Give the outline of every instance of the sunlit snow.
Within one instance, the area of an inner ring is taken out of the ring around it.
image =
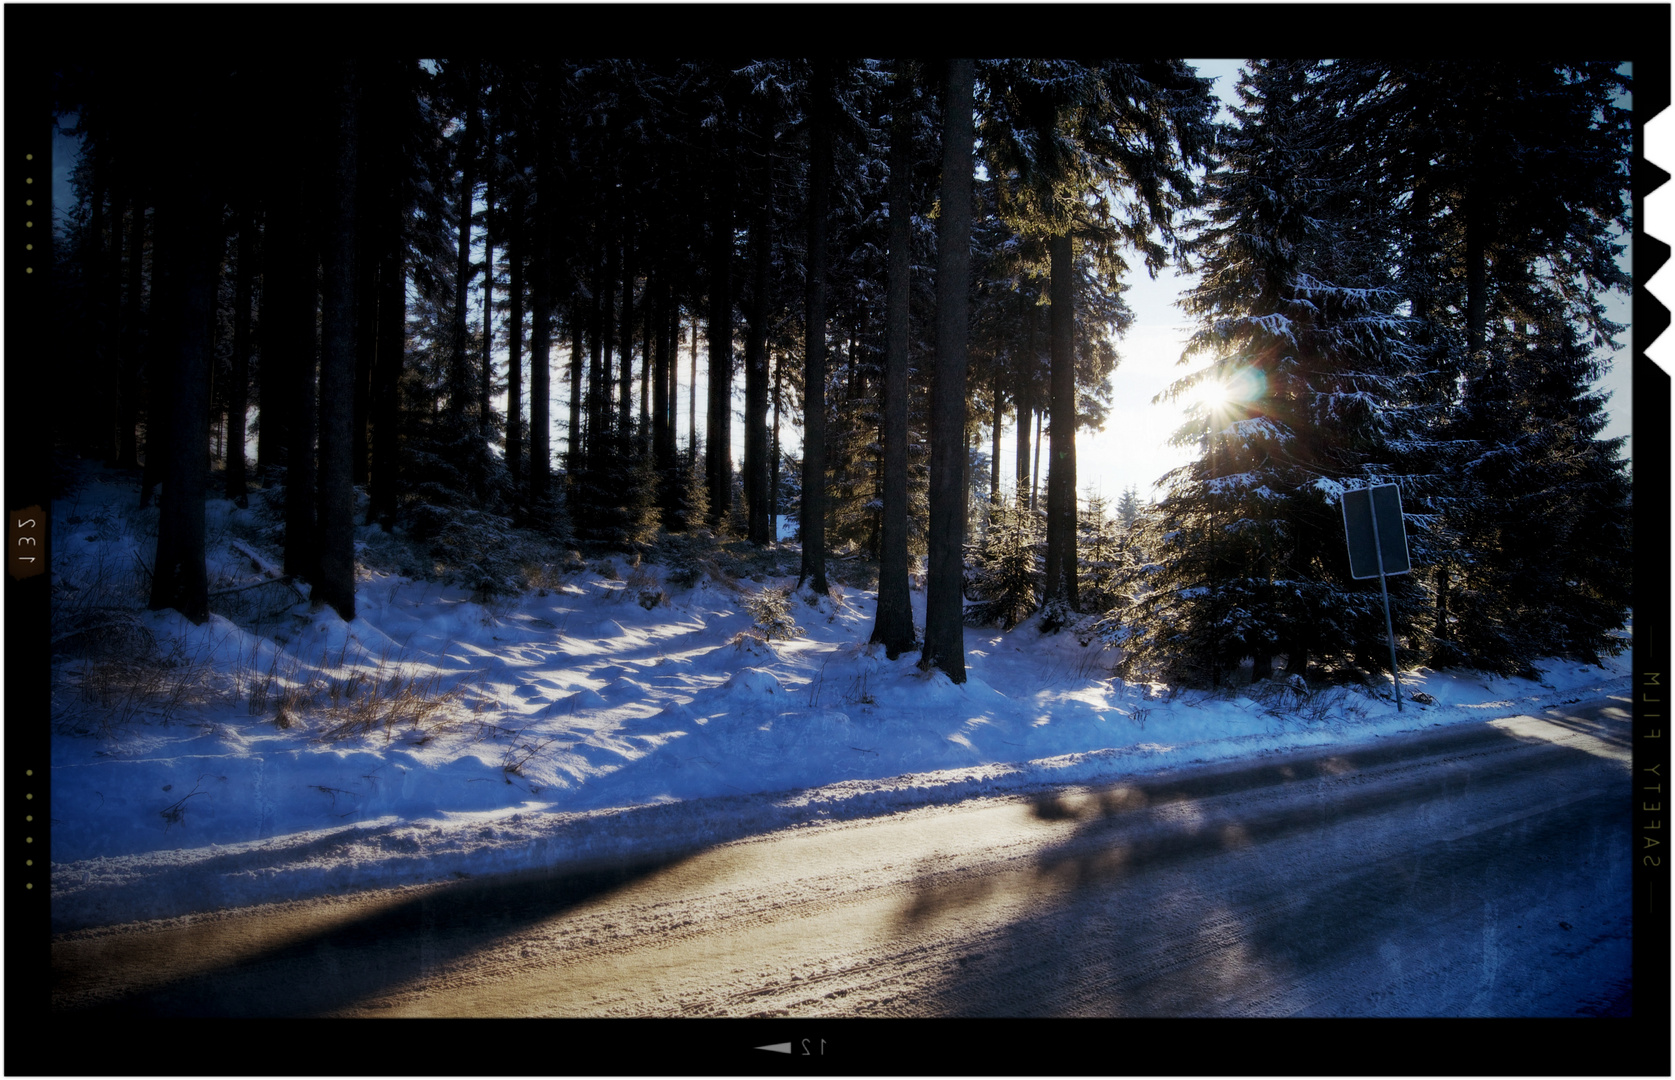
[[[592,558],[547,590],[478,602],[468,591],[363,568],[351,624],[266,580],[279,552],[260,548],[257,511],[210,503],[211,589],[282,596],[265,621],[219,615],[196,627],[173,611],[125,614],[123,641],[87,648],[71,622],[132,588],[151,547],[131,482],[99,477],[54,504],[55,634],[63,643],[53,671],[51,803],[52,908],[54,930],[706,845],[755,834],[987,795],[1004,795],[1308,746],[1349,744],[1406,729],[1487,721],[1626,688],[1627,654],[1598,667],[1552,660],[1539,682],[1462,672],[1404,671],[1402,687],[1435,700],[1398,713],[1387,682],[1370,687],[1246,687],[1224,695],[1123,682],[1109,675],[1113,656],[1066,633],[1044,636],[1033,619],[1010,632],[967,627],[968,680],[960,685],[868,644],[876,595],[839,585],[830,599],[792,601],[802,638],[765,643],[752,636],[744,598],[762,587],[794,585],[798,552],[784,549],[776,577],[669,584],[670,566],[633,566],[622,556]],[[146,666],[117,662],[138,641],[150,651]],[[922,626],[924,594],[912,598]]]

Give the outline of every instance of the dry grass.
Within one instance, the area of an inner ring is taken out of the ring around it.
[[[72,705],[54,714],[54,724],[62,729],[108,737],[140,720],[167,723],[179,717],[184,707],[203,704],[215,697],[215,680],[207,665],[191,661],[178,648],[167,652],[158,649],[147,631],[135,622],[128,633],[113,629],[110,636],[100,639],[100,648],[87,652],[80,663],[66,668],[65,675],[76,687]]]

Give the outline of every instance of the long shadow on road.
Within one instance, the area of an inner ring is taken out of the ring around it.
[[[685,855],[558,874],[545,873],[461,882],[435,887],[327,926],[297,924],[278,916],[262,919],[258,931],[266,942],[241,956],[111,997],[97,990],[102,973],[144,965],[143,950],[154,947],[172,957],[200,956],[251,930],[245,918],[207,922],[179,929],[83,941],[73,948],[54,945],[53,982],[54,1013],[61,1017],[94,1018],[130,1016],[306,1017],[324,1015],[439,972],[449,964],[492,947],[496,940],[572,911],[589,902],[687,861]],[[91,997],[97,1004],[74,1005]]]
[[[1034,857],[1022,873],[946,883],[927,878],[899,915],[902,933],[935,933],[1008,890],[1043,897],[1048,903],[979,935],[949,977],[920,1001],[930,1014],[958,1016],[1567,1015],[1579,1011],[1577,995],[1613,971],[1626,978],[1628,903],[1626,766],[1569,746],[1484,724],[1359,749],[1040,799],[1032,809],[1042,822],[1077,822],[1071,834]],[[1571,716],[1545,718],[1556,727],[1616,745],[1623,723]],[[1523,769],[1538,762],[1582,764],[1584,771],[1557,773],[1535,798],[1520,792]]]

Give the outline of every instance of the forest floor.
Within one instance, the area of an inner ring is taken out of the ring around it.
[[[213,617],[197,627],[173,611],[144,611],[157,511],[139,511],[134,478],[95,470],[54,503],[51,810],[52,926],[54,932],[249,905],[672,852],[826,822],[876,817],[983,796],[1030,793],[1313,747],[1349,747],[1393,734],[1517,715],[1627,689],[1627,652],[1596,666],[1558,659],[1538,665],[1539,679],[1500,678],[1469,671],[1403,671],[1402,691],[1426,696],[1398,711],[1389,686],[1256,684],[1196,692],[1114,678],[1112,654],[1067,632],[1044,636],[1033,619],[1009,631],[967,626],[967,682],[917,669],[915,652],[891,661],[868,642],[876,600],[863,571],[838,574],[830,597],[791,596],[798,637],[764,642],[746,605],[762,589],[794,587],[799,554],[789,546],[746,557],[690,549],[667,563],[567,553],[525,568],[526,592],[493,596],[438,582],[375,525],[358,531],[357,619],[347,623],[280,575],[272,508],[211,500],[208,517]],[[922,626],[924,593],[913,593],[916,618]]]

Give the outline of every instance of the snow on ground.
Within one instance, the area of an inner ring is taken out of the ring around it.
[[[916,652],[892,662],[868,642],[876,595],[837,585],[832,599],[792,601],[803,637],[768,643],[755,639],[744,600],[759,588],[794,585],[795,552],[780,560],[786,576],[734,582],[704,574],[688,589],[667,582],[671,569],[604,556],[518,597],[475,602],[468,591],[363,568],[350,624],[273,579],[278,553],[262,546],[260,512],[211,502],[209,560],[220,614],[198,627],[172,611],[140,612],[151,545],[131,481],[100,473],[54,506],[55,642],[51,792],[52,901],[54,930],[607,858],[633,857],[915,806],[1033,790],[1510,715],[1626,689],[1627,653],[1599,667],[1553,660],[1538,681],[1423,669],[1403,673],[1403,687],[1435,700],[1398,713],[1388,685],[1175,693],[1110,677],[1111,655],[1027,623],[1008,633],[968,626],[966,684],[916,669]]]

